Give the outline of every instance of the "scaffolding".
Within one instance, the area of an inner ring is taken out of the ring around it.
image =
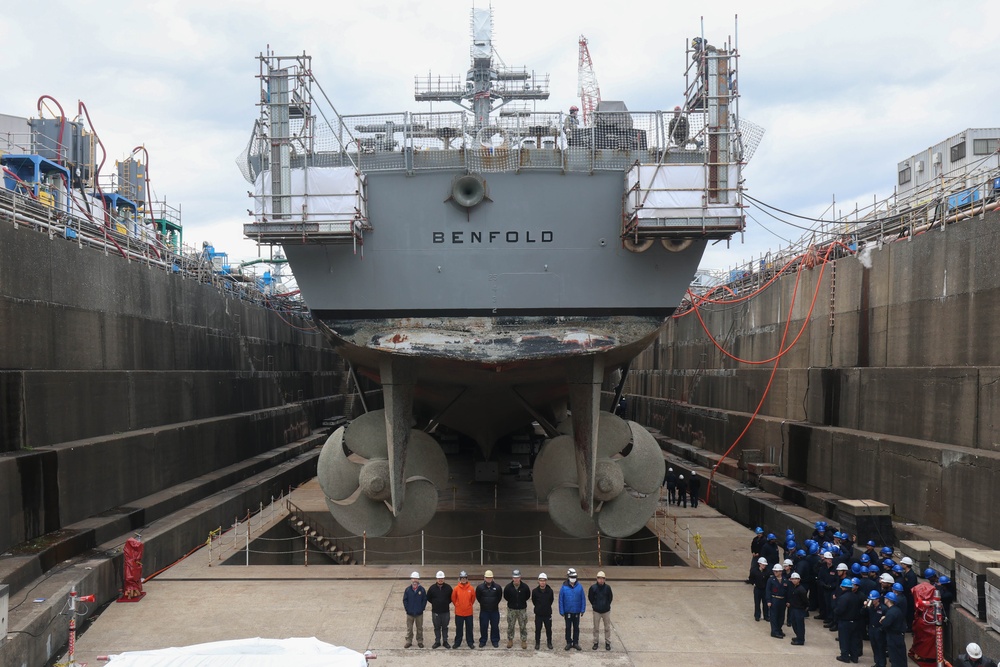
[[[261,243],[274,244],[304,243],[310,240],[331,243],[352,243],[357,251],[363,244],[363,234],[372,229],[368,222],[364,179],[358,164],[347,150],[352,143],[360,154],[365,148],[345,124],[313,76],[310,55],[279,56],[269,51],[259,55],[260,111],[250,142],[239,158],[240,167],[247,179],[255,184],[253,222],[244,226],[245,234]],[[320,158],[332,152],[342,157],[336,165]],[[317,139],[317,128],[322,128],[323,145]]]
[[[698,36],[687,44],[684,105],[675,107],[666,129],[667,146],[653,163],[636,162],[626,171],[623,204],[622,242],[630,250],[640,252],[647,249],[658,239],[669,250],[682,250],[695,238],[728,238],[744,229],[741,170],[762,137],[763,129],[739,119],[738,98],[738,50],[731,41],[719,49]]]

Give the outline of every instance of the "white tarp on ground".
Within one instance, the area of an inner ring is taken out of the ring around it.
[[[110,656],[109,664],[119,667],[356,667],[364,667],[367,663],[364,655],[355,651],[325,643],[314,638],[268,639],[255,638],[249,639],[214,642],[189,646],[146,651],[132,651]]]
[[[629,191],[626,205],[629,216],[637,212],[640,219],[691,217],[728,217],[741,215],[741,211],[735,205],[737,201],[736,192],[738,173],[736,165],[729,165],[727,187],[729,199],[728,204],[712,204],[703,210],[706,181],[706,168],[703,164],[665,165],[642,164],[633,166],[626,175],[626,187]],[[639,187],[637,191],[631,191],[638,181]]]
[[[359,183],[357,175],[353,167],[310,167],[291,169],[291,208],[289,213],[297,219],[303,214],[304,206],[308,219],[353,221],[359,204]],[[272,212],[272,200],[271,173],[269,169],[258,174],[255,184],[255,212],[259,215],[270,216]]]

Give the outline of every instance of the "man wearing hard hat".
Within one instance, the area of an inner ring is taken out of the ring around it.
[[[604,646],[607,651],[611,651],[610,636],[610,614],[613,597],[611,586],[606,583],[606,576],[604,571],[599,571],[596,576],[596,583],[591,586],[588,592],[588,599],[592,606],[593,618],[593,633],[594,641],[592,650],[597,650],[599,646],[599,633],[601,621],[603,622],[604,630]]]
[[[414,571],[411,575],[411,583],[404,592],[403,599],[403,604],[407,617],[407,630],[404,648],[410,648],[412,645],[414,625],[416,625],[416,636],[418,648],[423,648],[423,614],[427,604],[427,595],[425,589],[421,586],[419,573]]]
[[[432,617],[435,639],[432,649],[439,648],[442,644],[446,649],[450,647],[448,636],[450,620],[450,610],[453,590],[451,586],[445,582],[445,573],[439,570],[436,574],[436,583],[430,586],[427,592],[427,602],[431,605]]]
[[[499,608],[500,603],[503,598],[503,592],[501,588],[494,580],[492,569],[484,572],[484,580],[476,589],[476,599],[480,606],[480,635],[479,644],[480,648],[485,647],[487,640],[487,633],[494,648],[498,648],[500,639],[499,628],[500,613]]]

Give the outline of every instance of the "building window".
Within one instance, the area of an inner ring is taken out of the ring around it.
[[[899,171],[899,185],[903,185],[911,181],[911,170],[908,165]]]
[[[966,144],[964,140],[950,148],[950,159],[952,163],[956,162],[965,158],[966,156]]]
[[[1000,145],[1000,139],[996,138],[987,138],[983,139],[974,139],[973,145],[974,155],[987,155],[997,152],[998,148]]]

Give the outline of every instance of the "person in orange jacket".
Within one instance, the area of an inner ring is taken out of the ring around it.
[[[476,589],[469,583],[467,571],[462,570],[459,575],[459,582],[452,591],[452,599],[455,609],[455,617],[456,623],[455,638],[452,647],[456,649],[461,647],[464,627],[466,634],[466,641],[469,648],[474,648],[473,631],[473,622],[474,604],[476,600]]]

